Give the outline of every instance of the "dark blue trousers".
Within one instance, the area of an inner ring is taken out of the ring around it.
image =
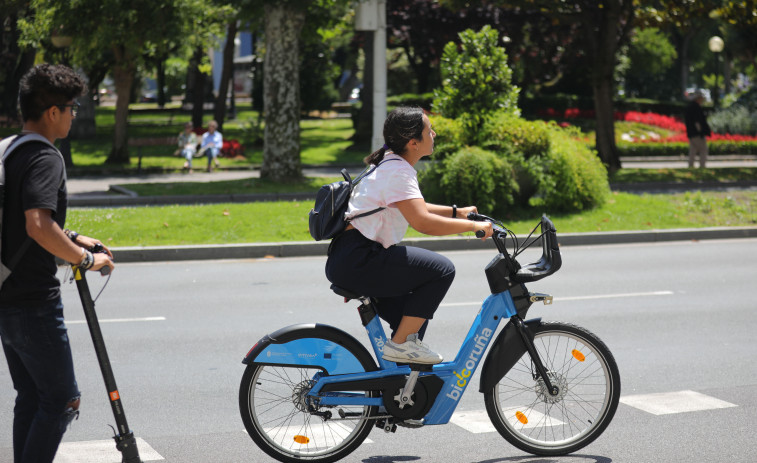
[[[63,319],[63,308],[61,299],[35,305],[26,305],[22,307],[0,306],[0,333],[3,348],[17,396],[14,411],[13,438],[15,463],[36,462],[52,462],[67,426],[76,415],[75,411],[67,408],[68,403],[77,399],[80,394],[75,378],[72,357],[66,329]]]
[[[381,244],[364,237],[358,230],[352,229],[343,233],[332,241],[326,266],[326,276],[333,284],[349,290],[375,299],[379,316],[389,323],[393,335],[404,315],[431,319],[452,283],[456,270],[450,260],[434,252],[420,248],[407,246],[392,246],[386,250]],[[422,338],[426,328],[427,322],[419,333]]]

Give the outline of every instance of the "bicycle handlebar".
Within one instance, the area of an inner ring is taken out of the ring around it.
[[[540,224],[542,243],[542,255],[539,261],[522,266],[518,263],[515,257],[520,250],[516,250],[516,255],[512,257],[507,250],[505,241],[510,231],[496,220],[481,214],[470,212],[467,218],[474,221],[484,221],[491,222],[495,229],[492,238],[499,251],[514,263],[510,277],[514,281],[522,283],[540,280],[556,272],[561,266],[562,262],[554,225],[548,217],[542,216]],[[477,232],[476,237],[484,237]]]
[[[91,250],[92,253],[105,253],[105,250],[103,245],[98,243],[93,246]],[[98,270],[99,272],[102,276],[106,276],[109,274],[111,269],[108,265],[105,265]]]

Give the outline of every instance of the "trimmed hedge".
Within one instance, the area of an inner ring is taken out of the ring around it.
[[[429,202],[465,206],[474,205],[483,213],[503,213],[507,205],[512,205],[518,190],[513,167],[506,159],[491,152],[474,146],[463,148],[442,160],[434,162],[429,168],[419,173],[419,181],[424,195]]]
[[[436,118],[432,121],[439,141],[433,158],[440,160],[420,174],[423,191],[430,202],[461,203],[461,198],[470,199],[484,213],[501,213],[512,204],[544,207],[546,213],[576,211],[603,204],[609,195],[609,186],[606,169],[594,151],[578,139],[577,131],[538,121],[528,121],[500,111],[486,119],[475,134],[466,134],[462,124],[455,120]],[[456,150],[452,149],[453,143],[473,142],[478,145]],[[505,163],[500,166],[491,156]],[[501,176],[493,179],[489,175]]]
[[[672,143],[618,143],[617,147],[620,156],[646,157],[665,156],[688,156],[689,148],[689,144],[684,142]],[[757,154],[757,142],[741,142],[718,141],[714,142],[708,142],[709,152],[710,155],[748,154]]]

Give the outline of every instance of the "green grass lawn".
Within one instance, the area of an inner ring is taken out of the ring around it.
[[[67,226],[84,234],[97,237],[109,246],[115,247],[266,242],[313,241],[308,232],[308,212],[312,206],[312,201],[292,201],[190,206],[132,207],[97,209],[69,209]],[[715,226],[752,226],[757,224],[757,191],[728,192],[702,192],[667,195],[638,195],[615,192],[607,204],[597,209],[571,214],[550,214],[559,233],[687,228],[697,228]],[[537,210],[514,211],[503,219],[505,223],[518,234],[526,234],[533,228],[543,211]],[[407,237],[423,236],[411,229]]]
[[[301,132],[301,160],[302,164],[360,163],[370,147],[355,147],[350,139],[353,133],[352,123],[350,119],[303,119],[300,124]],[[92,140],[71,140],[73,162],[76,168],[85,170],[102,167],[112,146],[114,121],[114,108],[102,107],[96,111],[97,136]],[[225,122],[223,130],[224,139],[235,139],[245,146],[245,157],[238,159],[221,159],[222,166],[235,167],[261,164],[263,160],[263,148],[255,143],[255,131],[251,128],[257,125],[258,114],[248,107],[240,106],[236,118]],[[182,131],[183,125],[191,119],[190,113],[178,113],[171,119],[167,115],[152,111],[144,113],[134,113],[130,116],[128,134],[130,138],[167,137],[176,137]],[[176,150],[176,146],[152,146],[139,148],[134,147],[130,148],[130,164],[123,167],[136,168],[141,154],[141,167],[146,168],[181,169],[184,160],[173,155]],[[204,118],[202,125],[206,126],[212,116],[208,114]]]

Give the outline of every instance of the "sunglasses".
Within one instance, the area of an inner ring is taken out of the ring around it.
[[[76,117],[78,113],[80,107],[80,103],[72,103],[74,104],[56,105],[55,106],[59,107],[61,111],[64,111],[64,108],[69,107],[71,108],[71,113],[73,117]]]

